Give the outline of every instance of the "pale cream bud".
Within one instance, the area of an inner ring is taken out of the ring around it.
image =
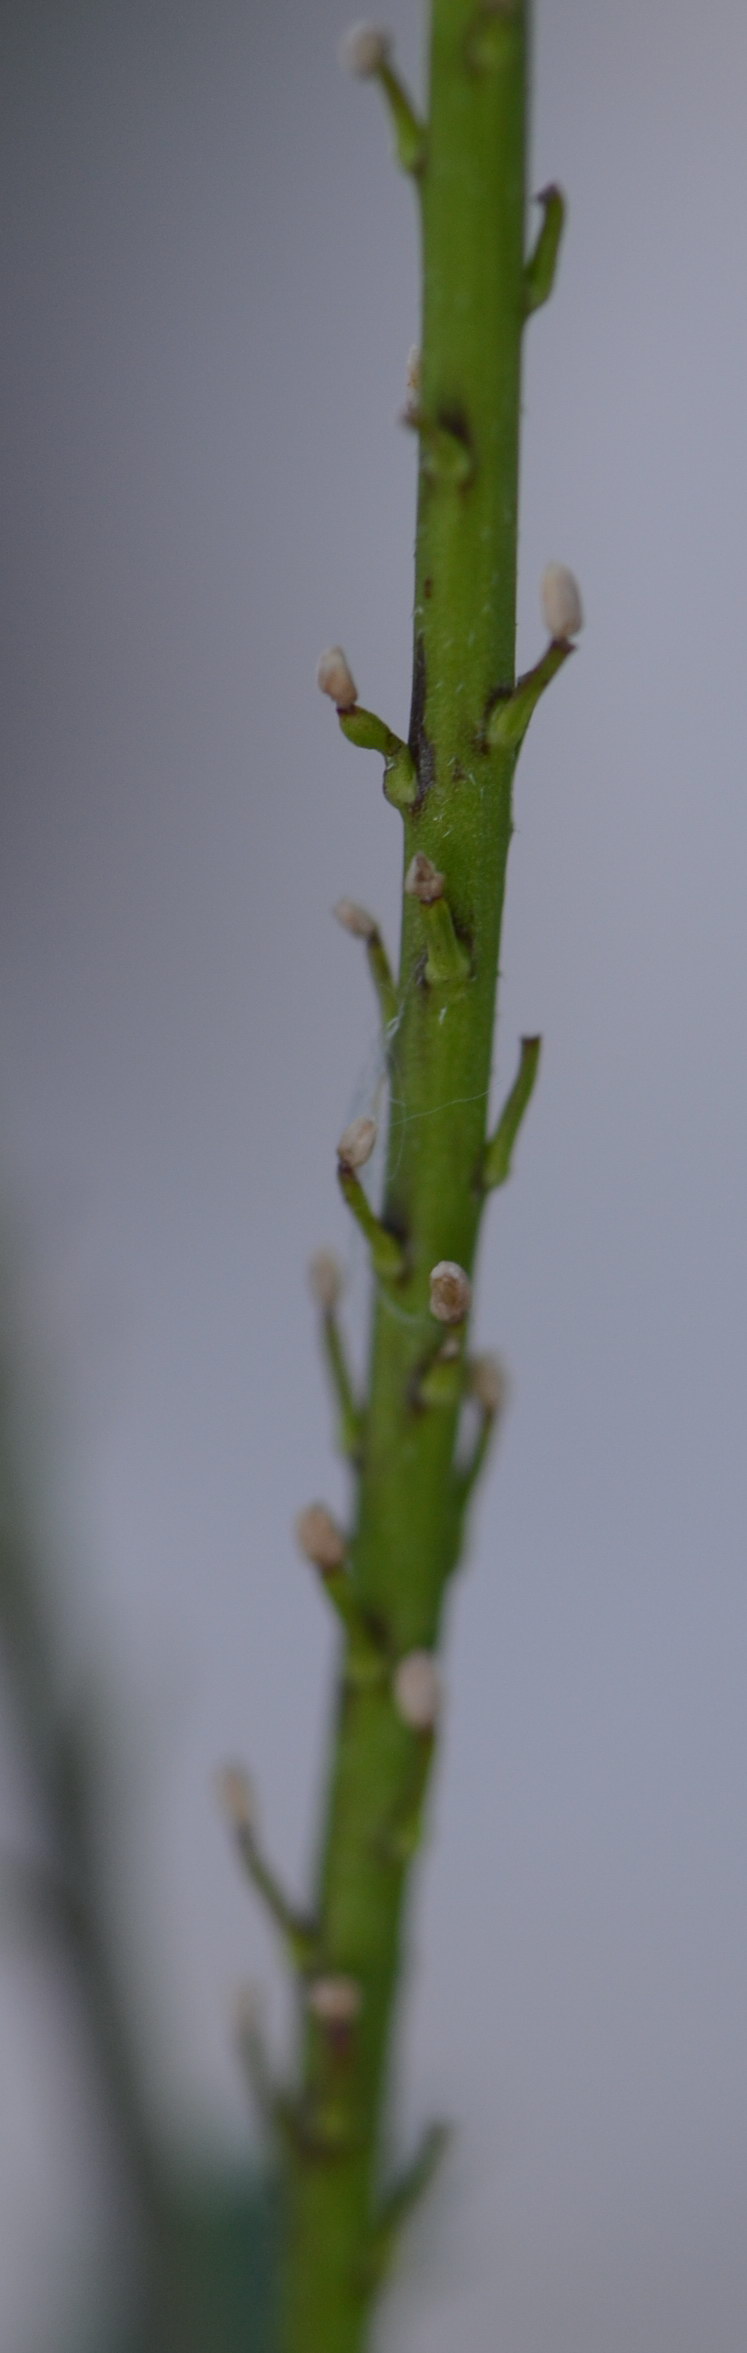
[[[488,1415],[495,1416],[504,1411],[508,1399],[509,1385],[507,1372],[499,1358],[487,1353],[474,1357],[469,1367],[469,1392]]]
[[[256,1826],[256,1817],[251,1785],[245,1770],[234,1764],[226,1764],[216,1775],[216,1794],[222,1810],[236,1832],[252,1832]]]
[[[332,1313],[339,1301],[343,1285],[342,1271],[338,1261],[332,1253],[323,1248],[313,1254],[309,1264],[308,1274],[310,1290],[315,1301],[325,1314]]]
[[[392,1690],[396,1708],[403,1722],[414,1730],[427,1731],[434,1727],[440,1711],[442,1698],[441,1680],[433,1654],[426,1650],[414,1650],[401,1659],[395,1669],[392,1681]]]
[[[343,649],[339,646],[334,646],[323,653],[319,660],[317,668],[317,682],[322,692],[329,696],[339,710],[346,711],[354,707],[357,701],[357,689]]]
[[[339,59],[344,70],[359,78],[371,78],[388,62],[391,48],[391,36],[385,31],[366,22],[355,23],[344,35],[339,45]]]
[[[348,898],[342,897],[334,906],[333,913],[340,924],[354,937],[370,942],[376,938],[378,927],[374,918],[360,905]]]
[[[545,624],[552,639],[557,642],[565,642],[575,637],[583,627],[583,612],[579,588],[573,573],[562,564],[552,562],[545,568],[540,585],[541,606]]]
[[[307,2006],[311,2014],[323,2024],[333,2027],[351,2026],[359,2016],[362,2005],[362,1992],[359,1984],[351,1976],[330,1974],[312,1979],[307,1991]]]
[[[423,852],[417,852],[411,861],[405,877],[404,888],[406,893],[415,897],[422,903],[428,905],[434,903],[444,895],[445,879]]]
[[[369,1117],[362,1117],[353,1121],[346,1129],[340,1139],[337,1148],[338,1159],[342,1169],[354,1171],[366,1164],[370,1158],[375,1145],[377,1134],[377,1122]]]
[[[457,1262],[441,1261],[432,1269],[430,1277],[430,1312],[438,1321],[448,1324],[459,1324],[466,1318],[471,1304],[472,1292],[471,1283],[464,1269]]]
[[[322,1573],[327,1574],[341,1567],[345,1559],[346,1543],[344,1534],[326,1507],[320,1503],[312,1503],[297,1516],[295,1527],[296,1538],[301,1551]]]

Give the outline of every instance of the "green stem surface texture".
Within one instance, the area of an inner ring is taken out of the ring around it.
[[[417,800],[404,814],[404,871],[419,850],[441,871],[466,969],[442,980],[428,979],[425,909],[404,893],[398,1023],[390,1054],[390,1118],[383,1223],[405,1246],[405,1274],[376,1295],[351,1551],[355,1595],[381,1641],[383,1669],[367,1683],[341,1672],[315,1909],[325,1973],[356,1982],[361,2014],[342,2030],[302,2011],[302,2080],[288,2190],[282,2353],[354,2353],[366,2338],[375,2270],[372,2254],[386,2197],[381,2148],[392,2010],[400,1971],[404,1900],[435,1741],[397,1714],[391,1667],[406,1654],[438,1647],[444,1591],[459,1544],[461,1494],[455,1460],[461,1386],[447,1383],[445,1401],[424,1404],[419,1377],[448,1333],[429,1313],[429,1271],[444,1259],[472,1272],[480,1224],[498,960],[516,748],[488,742],[488,712],[515,684],[518,456],[524,280],[527,33],[524,1],[479,11],[472,0],[433,0],[425,160],[417,178],[423,238],[422,391],[410,749],[417,770]],[[443,434],[460,444],[466,465],[440,469],[432,454]]]

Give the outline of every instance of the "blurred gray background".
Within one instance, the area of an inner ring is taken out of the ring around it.
[[[228,2027],[236,1982],[262,1980],[278,2050],[286,2019],[275,1955],[227,1850],[210,1785],[218,1761],[242,1755],[256,1775],[268,1838],[292,1885],[305,1885],[325,1735],[330,1629],[289,1533],[294,1510],[316,1492],[342,1503],[305,1284],[307,1254],[322,1241],[347,1254],[356,1347],[364,1340],[362,1272],[335,1195],[333,1143],[380,1077],[364,960],[328,917],[341,891],[365,899],[395,934],[401,845],[374,759],[346,747],[313,684],[317,652],[341,637],[365,701],[407,723],[415,453],[396,421],[418,309],[413,209],[375,92],[346,82],[336,65],[339,1],[21,0],[3,12],[4,773],[0,875],[0,1175],[39,1390],[55,1603],[72,1678],[105,1694],[118,1834],[111,1907],[155,2113],[174,2141],[243,2150],[249,2129]],[[519,661],[539,652],[538,575],[551,556],[579,572],[589,620],[580,652],[539,711],[519,774],[496,1083],[511,1077],[518,1032],[543,1031],[546,1057],[511,1187],[490,1212],[477,1321],[513,1370],[514,1402],[453,1611],[447,1739],[414,1929],[400,2105],[403,2136],[435,2112],[462,2127],[440,2190],[413,2235],[380,2335],[398,2353],[742,2353],[747,2325],[745,1944],[745,1044],[747,806],[744,747],[747,20],[740,2],[544,0],[537,10],[532,185],[560,178],[571,208],[558,290],[527,336]],[[78,2042],[48,1957],[0,1939],[0,2342],[12,2353],[56,2345],[61,2293],[94,2294],[109,2230]],[[17,1838],[30,1802],[11,1735],[2,1753],[2,1822]],[[386,14],[419,87],[422,9],[399,0]]]

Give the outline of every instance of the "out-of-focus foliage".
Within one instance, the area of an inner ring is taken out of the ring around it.
[[[100,1784],[105,1775],[105,1714],[94,1702],[81,1711],[71,1708],[57,1654],[65,1597],[55,1590],[54,1609],[30,1503],[33,1462],[44,1450],[26,1401],[14,1323],[5,1285],[0,1296],[0,1648],[12,1697],[14,1726],[38,1803],[48,1862],[14,1852],[1,1860],[0,1925],[43,1937],[75,1980],[108,2133],[121,2164],[124,2236],[130,2252],[130,2278],[116,2265],[116,2309],[98,2314],[94,2337],[71,2337],[61,2280],[58,2343],[68,2353],[270,2353],[272,2285],[278,2202],[271,2184],[255,2171],[207,2172],[196,2149],[191,2172],[170,2161],[151,2119],[138,2077],[136,2023],[110,1956],[106,1907],[97,1865]]]
[[[114,2353],[271,2353],[273,2259],[277,2225],[276,2202],[270,2187],[251,2175],[202,2177],[196,2173],[191,2179],[164,2179],[160,2271],[154,2301],[156,2307],[143,2314],[141,2323],[115,2344]],[[83,2349],[83,2353],[103,2353],[99,2345]]]

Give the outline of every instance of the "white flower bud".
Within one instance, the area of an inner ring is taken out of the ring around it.
[[[377,1135],[377,1122],[369,1117],[362,1117],[353,1121],[346,1129],[340,1139],[337,1148],[338,1159],[342,1170],[355,1171],[367,1163],[373,1151]]]
[[[411,861],[405,877],[404,888],[406,893],[415,897],[423,904],[429,905],[433,904],[444,895],[445,878],[422,852],[417,852]]]
[[[342,1272],[338,1261],[332,1253],[323,1248],[314,1253],[310,1261],[308,1272],[310,1290],[315,1301],[324,1313],[332,1313],[338,1303],[343,1285]]]
[[[378,926],[374,918],[362,907],[350,899],[343,897],[334,906],[333,913],[340,924],[354,937],[370,942],[376,938]]]
[[[464,1321],[471,1305],[472,1289],[470,1281],[466,1273],[457,1262],[441,1261],[432,1269],[430,1277],[430,1312],[438,1321],[448,1324],[457,1324]]]
[[[343,1532],[326,1507],[319,1503],[312,1503],[297,1516],[295,1530],[298,1545],[304,1556],[324,1574],[328,1574],[342,1566],[346,1552],[346,1540]]]
[[[354,707],[357,701],[357,689],[343,649],[339,646],[334,646],[323,653],[319,660],[317,668],[317,682],[322,692],[329,696],[339,710],[347,711]]]
[[[579,588],[573,573],[562,564],[552,562],[545,568],[540,585],[542,614],[551,639],[557,642],[565,642],[575,637],[583,627],[583,612]]]
[[[504,1411],[508,1397],[509,1385],[506,1370],[500,1359],[487,1353],[474,1357],[469,1367],[469,1392],[488,1415],[495,1416]]]
[[[311,2014],[322,2023],[334,2027],[352,2025],[361,2013],[362,1995],[360,1985],[351,1976],[330,1974],[312,1979],[307,1991],[307,2006]]]
[[[253,1832],[256,1827],[256,1815],[251,1786],[247,1774],[240,1766],[229,1764],[220,1769],[216,1777],[216,1792],[219,1803],[232,1828],[238,1832]]]
[[[427,1731],[434,1727],[440,1712],[442,1697],[441,1680],[434,1657],[428,1650],[413,1650],[399,1661],[393,1675],[392,1688],[395,1705],[402,1721],[414,1730]]]
[[[339,59],[344,70],[359,78],[371,78],[388,62],[391,48],[391,36],[385,31],[366,22],[355,23],[344,35],[339,46]]]

